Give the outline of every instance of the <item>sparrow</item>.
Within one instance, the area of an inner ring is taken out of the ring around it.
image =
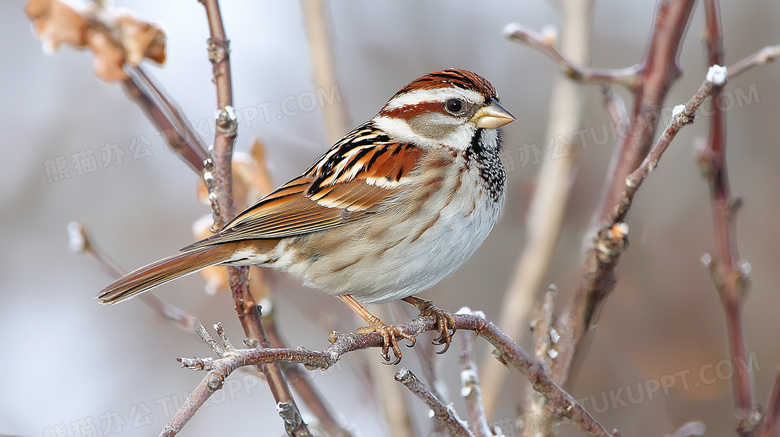
[[[432,302],[413,296],[441,281],[465,262],[483,242],[498,219],[505,197],[506,174],[501,160],[499,128],[516,119],[501,105],[493,84],[474,72],[458,69],[447,69],[426,74],[400,89],[373,118],[348,133],[299,176],[286,183],[229,221],[217,234],[186,247],[176,254],[135,270],[103,289],[96,298],[103,304],[115,304],[183,276],[214,265],[256,265],[293,273],[308,285],[340,298],[369,325],[358,332],[379,332],[383,338],[382,356],[389,364],[391,348],[397,365],[402,355],[396,339],[405,338],[413,345],[416,339],[372,315],[361,304],[403,300],[416,306],[423,315],[435,316],[439,337],[433,343],[449,345],[454,330],[451,316],[433,306]]]

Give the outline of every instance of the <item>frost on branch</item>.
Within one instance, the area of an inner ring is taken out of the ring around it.
[[[125,11],[102,8],[91,2],[80,2],[56,0],[30,0],[25,7],[25,12],[32,22],[35,33],[42,41],[45,53],[53,53],[63,44],[79,49],[88,49],[94,53],[95,75],[108,82],[124,80],[129,78],[124,69],[125,64],[137,65],[145,58],[161,64],[165,61],[166,36],[159,26],[141,20]]]
[[[77,253],[84,253],[88,247],[88,240],[83,223],[76,221],[72,221],[67,224],[67,230],[70,250]]]
[[[706,81],[711,83],[716,86],[720,86],[725,84],[728,74],[726,66],[714,65],[708,68],[706,76]]]

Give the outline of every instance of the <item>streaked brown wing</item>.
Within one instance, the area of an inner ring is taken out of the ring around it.
[[[422,154],[422,150],[411,145],[376,141],[378,134],[371,136],[366,133],[370,126],[363,125],[347,136],[360,141],[340,142],[324,155],[302,176],[283,185],[253,206],[238,215],[217,234],[183,249],[184,250],[226,242],[253,239],[282,238],[330,229],[360,219],[393,204],[405,180],[416,167]]]

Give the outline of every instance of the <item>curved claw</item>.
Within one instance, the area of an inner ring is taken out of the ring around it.
[[[432,342],[435,345],[446,345],[443,349],[436,354],[443,354],[449,349],[455,330],[454,325],[456,324],[452,315],[434,306],[432,302],[427,300],[415,297],[411,297],[404,300],[416,306],[420,311],[420,316],[433,316],[436,322],[437,330],[439,334]]]
[[[400,363],[403,355],[398,343],[398,338],[405,339],[410,342],[410,348],[416,343],[416,338],[409,334],[403,332],[393,325],[389,325],[374,317],[368,321],[369,326],[360,328],[356,332],[365,333],[377,332],[383,336],[383,344],[381,354],[385,364],[392,365],[396,365]],[[390,356],[391,349],[395,358],[391,361]]]
[[[443,354],[448,350],[451,344],[452,338],[455,332],[454,323],[454,319],[450,314],[436,308],[434,316],[437,322],[437,329],[440,335],[432,341],[436,345],[445,344],[444,348],[440,351],[436,354]]]

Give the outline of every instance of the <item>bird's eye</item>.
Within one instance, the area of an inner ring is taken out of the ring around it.
[[[457,99],[451,99],[446,102],[445,107],[448,112],[452,114],[456,114],[460,112],[463,108],[463,103],[461,100]]]

